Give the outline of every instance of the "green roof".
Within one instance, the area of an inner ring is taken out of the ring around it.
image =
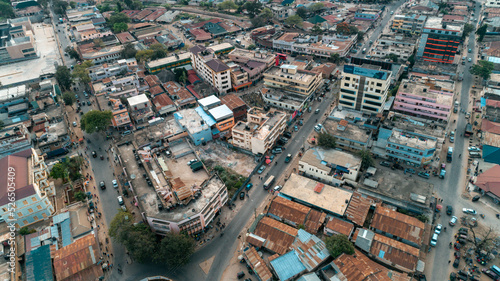
[[[45,245],[26,253],[26,280],[39,280],[50,281],[54,280],[53,277],[52,265],[50,253],[50,245]]]
[[[216,35],[227,33],[226,29],[225,29],[218,24],[216,23],[209,22],[204,25],[204,26],[207,30],[210,33]]]
[[[294,1],[295,0],[285,0],[280,4],[283,6],[291,5]]]
[[[308,19],[307,21],[313,24],[316,24],[321,23],[326,21],[327,20],[322,17],[318,15],[317,15],[313,17]]]

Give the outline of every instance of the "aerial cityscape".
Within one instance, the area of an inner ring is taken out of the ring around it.
[[[0,279],[8,281],[148,281],[237,281],[393,281],[500,280],[500,1],[400,0],[363,1],[255,0],[0,0],[0,236]]]

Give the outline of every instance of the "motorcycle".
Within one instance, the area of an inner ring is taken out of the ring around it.
[[[480,214],[480,217],[484,219],[485,217],[485,215],[484,214]]]

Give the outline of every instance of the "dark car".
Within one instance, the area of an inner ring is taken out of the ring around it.
[[[89,106],[93,105],[92,104],[90,100],[88,101],[87,102],[88,107]]]
[[[477,195],[472,198],[472,202],[474,202],[478,201],[481,197],[482,196]]]
[[[91,153],[93,158],[96,158],[97,156],[96,152],[95,151],[91,151],[93,152]]]
[[[453,263],[453,267],[456,268],[458,268],[459,267],[460,259],[456,258]]]
[[[245,196],[245,192],[240,192],[240,196],[239,194],[240,200],[244,200]]]
[[[293,135],[289,132],[286,132],[282,135],[287,138],[291,138],[292,136]]]
[[[495,273],[489,269],[485,268],[483,268],[482,271],[482,273],[494,280],[496,281],[500,281],[500,276],[499,276]]]
[[[107,188],[106,187],[104,181],[101,181],[99,184],[101,189],[103,190]]]
[[[453,207],[449,205],[446,207],[446,214],[448,215],[452,215],[453,211]]]
[[[385,161],[381,161],[380,164],[381,166],[390,167],[391,167],[391,163]]]
[[[244,277],[245,275],[246,274],[242,271],[237,274],[237,278],[240,279]]]
[[[461,253],[459,252],[454,252],[454,256],[456,259],[460,259],[461,257]]]

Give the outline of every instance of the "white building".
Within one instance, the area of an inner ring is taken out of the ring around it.
[[[141,94],[141,95],[134,96],[127,99],[130,109],[132,117],[136,122],[141,123],[147,121],[149,117],[153,116],[154,113],[153,113],[152,109],[151,104],[148,98],[145,94]]]
[[[30,133],[24,124],[22,123],[17,125],[0,130],[0,158],[5,156],[31,147],[31,137]]]
[[[218,90],[219,93],[227,93],[231,88],[231,80],[230,69],[227,65],[217,58],[215,54],[211,49],[207,49],[201,46],[196,46],[190,49],[192,53],[191,58],[191,62],[193,67],[202,78],[209,83]]]
[[[118,75],[123,72],[129,72],[133,68],[137,67],[137,62],[135,58],[131,58],[129,59],[125,59],[119,60],[115,63],[111,64],[97,65],[88,68],[90,77],[92,81],[100,80],[105,78],[114,76]]]

